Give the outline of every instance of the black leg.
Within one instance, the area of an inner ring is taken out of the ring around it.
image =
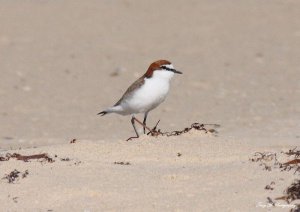
[[[127,139],[127,141],[132,139],[135,138],[139,138],[139,135],[136,129],[135,125],[135,121],[138,123],[150,132],[152,131],[150,128],[145,125],[140,121],[133,116],[132,117],[131,122],[135,131],[135,132],[137,136],[135,137],[131,137]]]
[[[143,126],[144,124],[143,129],[145,135],[145,130],[146,122],[148,114],[148,113],[147,111],[144,115]]]
[[[137,136],[138,138],[139,136],[139,135],[136,129],[135,122],[135,118],[136,117],[132,116],[131,122]]]
[[[133,127],[136,134],[136,137],[131,137],[127,139],[127,141],[132,139],[135,138],[139,138],[139,135],[136,129],[135,122],[135,118],[133,115],[131,121]]]

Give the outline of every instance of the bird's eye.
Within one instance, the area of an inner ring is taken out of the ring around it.
[[[164,66],[161,66],[162,69],[169,70],[169,68],[163,65]]]

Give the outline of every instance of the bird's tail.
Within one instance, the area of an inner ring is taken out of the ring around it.
[[[103,111],[101,112],[100,112],[96,115],[100,115],[103,116],[107,114],[109,112]]]
[[[114,106],[106,109],[98,113],[97,115],[99,115],[103,116],[109,113],[118,113],[122,111],[122,108],[118,105],[119,106]]]

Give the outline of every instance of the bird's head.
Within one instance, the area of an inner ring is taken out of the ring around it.
[[[173,77],[174,73],[178,74],[182,74],[183,73],[175,69],[171,62],[170,62],[166,60],[159,60],[154,62],[149,66],[149,67],[146,73],[145,72],[145,77],[150,78],[154,76],[152,75],[163,77],[169,78],[169,79]]]

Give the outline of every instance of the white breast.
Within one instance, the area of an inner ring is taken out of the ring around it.
[[[153,109],[158,106],[158,105],[164,101],[168,93],[170,84],[170,79],[173,77],[174,73],[169,71],[154,71],[153,76],[150,78],[145,78],[145,80],[144,85],[139,88],[125,104],[121,106],[126,107],[126,108],[129,113],[129,110],[131,114],[140,113],[144,113],[149,111]]]

